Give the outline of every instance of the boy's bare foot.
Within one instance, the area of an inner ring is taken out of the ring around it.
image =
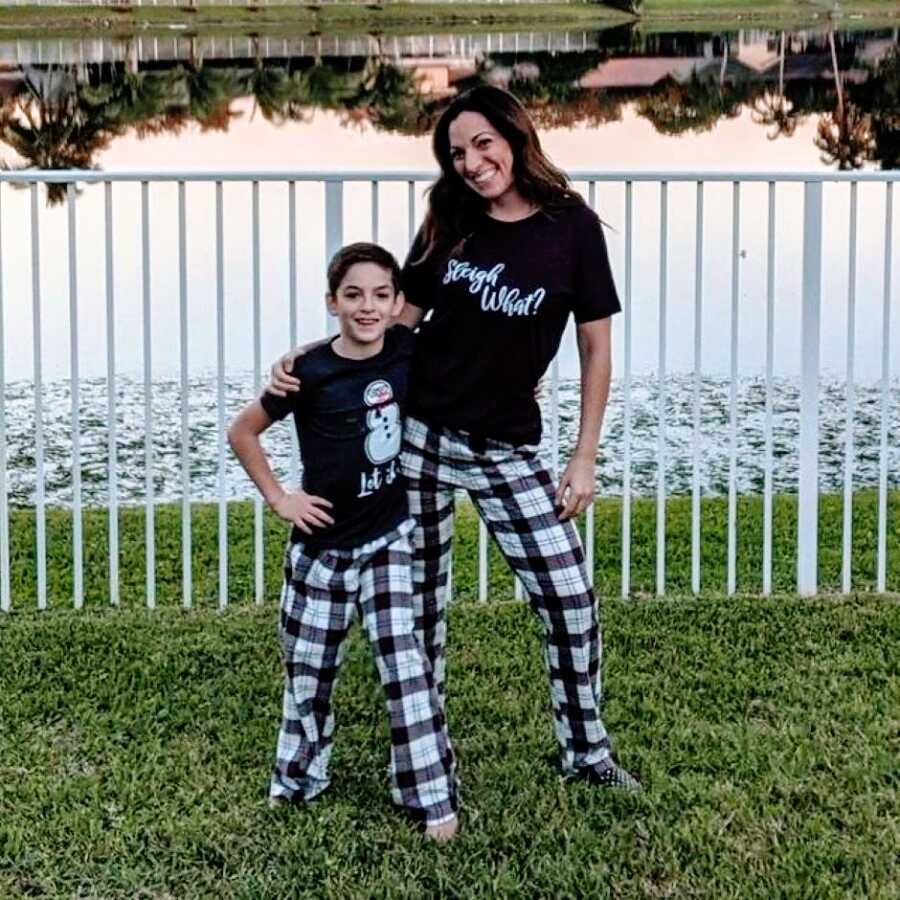
[[[426,825],[424,832],[425,837],[438,843],[446,843],[453,839],[456,835],[458,830],[458,818],[454,816],[452,820],[435,825]]]

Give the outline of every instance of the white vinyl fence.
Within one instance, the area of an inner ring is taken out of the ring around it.
[[[0,411],[0,606],[5,612],[15,605],[10,578],[10,520],[6,393],[8,372],[25,350],[3,334],[5,316],[30,305],[33,400],[33,505],[36,517],[36,596],[39,609],[48,606],[44,348],[41,341],[48,315],[42,290],[47,271],[66,272],[67,307],[49,311],[55,320],[67,315],[70,403],[73,605],[84,603],[81,385],[85,334],[79,334],[79,305],[86,275],[104,288],[90,329],[101,334],[107,359],[88,361],[105,369],[108,500],[109,603],[119,604],[119,466],[117,320],[116,270],[126,244],[140,248],[131,261],[141,290],[133,325],[142,339],[143,421],[135,430],[143,441],[146,604],[156,606],[154,407],[154,316],[163,306],[172,317],[163,340],[173,348],[180,381],[180,483],[183,605],[191,606],[191,423],[188,416],[190,323],[189,246],[200,229],[189,205],[194,191],[207,191],[209,218],[202,217],[215,300],[208,313],[215,321],[216,426],[218,463],[218,605],[229,604],[226,468],[226,328],[234,251],[226,249],[225,231],[236,216],[246,227],[245,255],[252,301],[252,367],[256,386],[263,378],[262,325],[271,316],[261,284],[273,258],[286,262],[282,291],[287,313],[281,349],[297,344],[300,333],[298,307],[307,271],[300,273],[301,231],[315,214],[324,224],[317,269],[348,239],[358,239],[359,222],[345,229],[349,191],[366,196],[367,238],[384,240],[385,221],[401,225],[407,241],[422,215],[421,190],[434,176],[429,172],[285,172],[123,173],[0,171],[0,383],[5,395]],[[632,392],[636,328],[634,286],[638,261],[652,256],[659,275],[653,300],[656,330],[655,369],[658,386],[656,413],[656,592],[666,593],[667,401],[671,338],[679,332],[693,332],[693,426],[691,460],[692,533],[691,584],[696,593],[701,587],[701,357],[705,341],[722,345],[721,335],[706,336],[705,288],[711,271],[723,276],[731,291],[721,329],[728,347],[719,346],[730,372],[728,453],[727,590],[736,591],[738,463],[737,385],[743,337],[740,332],[745,230],[752,224],[763,236],[764,295],[756,310],[765,341],[765,393],[762,590],[771,593],[773,558],[773,489],[772,414],[775,390],[776,299],[780,273],[797,275],[801,319],[795,352],[800,382],[796,590],[805,595],[816,593],[818,558],[820,325],[823,313],[823,234],[837,227],[823,213],[823,192],[829,184],[840,190],[848,239],[842,255],[849,268],[846,297],[846,417],[854,420],[854,369],[858,362],[880,370],[880,413],[876,587],[886,590],[889,443],[898,439],[889,433],[894,187],[900,173],[612,173],[572,172],[587,201],[607,218],[606,192],[615,190],[621,198],[617,237],[622,252],[613,260],[625,312],[615,326],[620,348],[614,370],[623,387],[621,593],[631,592],[633,442],[635,431]],[[858,349],[857,302],[859,235],[864,231],[869,244],[878,243],[882,265],[873,334],[881,337]],[[850,592],[854,466],[853,427],[845,432],[842,590]],[[50,215],[44,195],[53,183],[65,185],[56,244],[48,251],[42,244],[42,219]],[[551,368],[549,430],[553,467],[560,468],[559,361]],[[256,498],[254,578],[257,602],[263,599],[263,508]],[[479,543],[478,596],[486,601],[488,590],[488,539],[482,524]],[[784,252],[776,237],[778,217],[796,221],[797,254]],[[691,313],[676,312],[672,287],[674,277],[691,279]],[[151,211],[156,225],[169,233],[174,253],[160,262],[151,235]],[[31,280],[21,295],[4,296],[3,285],[27,269]],[[283,209],[272,238],[271,214],[261,215],[260,191]],[[594,509],[590,509],[584,539],[589,568],[594,569]],[[99,219],[85,226],[80,208],[93,190]],[[247,190],[238,212],[223,198],[235,183]],[[860,191],[867,190],[880,214],[860,217]],[[319,191],[316,211],[299,194],[311,184]],[[712,232],[727,252],[704,258]],[[126,193],[135,221],[123,223],[121,211]],[[162,295],[156,284],[165,275],[177,288]],[[654,230],[657,241],[635,240],[639,216],[642,236]],[[154,206],[155,196],[168,191],[170,204]],[[85,272],[85,249],[96,271]],[[1,252],[14,240],[22,252]],[[313,330],[322,333],[323,316]]]

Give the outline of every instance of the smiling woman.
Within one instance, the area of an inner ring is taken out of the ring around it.
[[[449,130],[450,154],[455,170],[474,191],[497,207],[501,206],[504,198],[509,199],[516,193],[513,175],[513,155],[509,143],[498,134],[484,116],[477,112],[463,112],[451,124]]]
[[[534,125],[523,105],[509,93],[491,88],[475,88],[448,108],[435,125],[433,139],[433,151],[443,174],[430,189],[429,210],[423,231],[424,255],[428,256],[435,248],[450,249],[443,245],[451,234],[465,235],[473,222],[482,216],[486,201],[493,219],[512,221],[526,217],[542,207],[558,204],[560,197],[568,196],[566,176],[550,162],[541,147]],[[460,181],[469,189],[460,192]]]

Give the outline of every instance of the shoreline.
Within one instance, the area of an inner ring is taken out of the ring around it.
[[[839,11],[810,1],[799,5],[778,0],[747,10],[727,0],[711,4],[684,2],[671,6],[664,0],[657,0],[639,16],[607,6],[548,3],[499,7],[492,3],[471,3],[462,8],[448,3],[395,3],[386,6],[353,4],[277,6],[205,6],[200,8],[147,6],[118,8],[25,6],[0,8],[0,39],[24,39],[28,37],[73,36],[90,32],[94,38],[101,34],[125,38],[135,34],[180,33],[186,36],[221,29],[229,31],[286,29],[333,35],[345,32],[396,33],[429,32],[436,27],[449,30],[478,28],[499,29],[539,25],[556,31],[572,27],[601,29],[632,24],[644,31],[715,30],[766,25],[797,28],[836,25],[845,28],[891,27],[900,24],[900,3],[868,3]]]

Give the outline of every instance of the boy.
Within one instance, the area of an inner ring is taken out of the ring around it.
[[[296,360],[292,374],[301,379],[301,390],[283,398],[266,393],[243,408],[228,430],[231,447],[271,508],[294,527],[286,555],[280,631],[286,669],[282,721],[270,791],[270,804],[309,801],[329,785],[328,767],[334,724],[330,699],[343,656],[347,632],[358,609],[386,695],[390,721],[392,798],[421,823],[427,836],[446,841],[456,833],[457,796],[454,761],[429,662],[414,634],[410,536],[413,528],[398,464],[413,333],[399,325],[387,330],[405,303],[399,289],[400,269],[392,255],[377,245],[357,242],[340,250],[329,263],[327,307],[339,322],[339,336],[315,346]],[[293,413],[304,467],[302,491],[286,491],[273,475],[258,436],[286,414]]]

